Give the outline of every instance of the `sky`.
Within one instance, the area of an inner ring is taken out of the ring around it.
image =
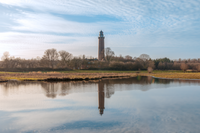
[[[105,47],[110,47],[118,57],[120,55],[124,56],[129,55],[133,57],[138,57],[142,54],[147,54],[153,59],[167,57],[171,59],[179,59],[200,58],[200,0],[39,0],[0,0],[0,57],[7,50],[12,56],[24,58],[34,58],[38,56],[42,57],[45,50],[53,48],[57,49],[58,51],[63,50],[69,52],[75,56],[83,55],[97,57],[99,31],[103,30],[105,37]]]

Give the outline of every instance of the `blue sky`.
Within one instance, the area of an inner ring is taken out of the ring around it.
[[[0,0],[0,56],[6,51],[9,51],[11,55],[23,58],[41,57],[46,49],[55,48],[58,50],[65,50],[71,53],[75,56],[84,55],[97,57],[98,35],[100,30],[103,30],[105,35],[105,43],[106,47],[110,47],[114,51],[116,55],[130,55],[137,58],[140,54],[148,54],[152,59],[159,58],[168,57],[171,59],[176,59],[180,58],[184,59],[193,58],[200,58],[200,0],[127,0],[44,0]]]

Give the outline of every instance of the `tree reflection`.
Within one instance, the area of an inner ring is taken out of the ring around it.
[[[43,88],[47,97],[52,98],[56,98],[57,94],[58,88],[57,84],[53,83],[42,83],[41,85]]]
[[[42,83],[41,84],[41,85],[44,91],[46,96],[50,98],[56,98],[57,95],[64,96],[65,96],[71,92],[68,91],[72,88],[70,88],[70,84],[69,82],[63,83],[65,82],[53,83],[44,82]]]
[[[68,94],[79,92],[77,93],[84,92],[95,92],[95,86],[98,87],[98,107],[100,115],[103,115],[105,107],[105,98],[109,99],[110,98],[115,94],[115,91],[132,90],[136,90],[147,91],[151,89],[156,89],[156,87],[159,89],[163,87],[165,88],[169,86],[166,84],[174,83],[178,83],[176,84],[172,84],[173,86],[176,85],[189,84],[193,85],[196,84],[200,85],[200,80],[182,80],[162,79],[150,77],[145,77],[139,76],[134,78],[112,79],[106,79],[99,81],[84,81],[62,82],[56,82],[52,83],[48,82],[33,82],[17,81],[15,80],[0,84],[0,88],[2,88],[4,95],[15,93],[17,94],[19,92],[23,93],[22,89],[26,89],[26,93],[27,91],[29,95],[33,90],[33,89],[38,88],[38,92],[43,92],[46,97],[51,98],[55,98],[58,96],[63,96],[70,95]],[[31,89],[27,86],[32,86],[32,90],[28,90]],[[155,86],[150,84],[160,84]]]

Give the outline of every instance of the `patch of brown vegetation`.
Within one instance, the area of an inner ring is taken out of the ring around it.
[[[7,82],[5,81],[16,79],[14,80],[29,81],[81,81],[86,80],[84,81],[94,80],[119,78],[126,78],[138,76],[152,76],[160,78],[179,79],[200,79],[200,73],[196,72],[183,72],[163,71],[154,71],[151,73],[144,72],[138,73],[136,71],[134,72],[129,72],[127,71],[119,73],[113,71],[103,72],[102,73],[98,72],[90,71],[85,72],[80,71],[82,72],[65,73],[57,72],[37,72],[21,73],[17,73],[1,72],[0,75],[0,82]]]
[[[147,74],[143,73],[145,74],[139,74],[142,76],[152,76],[160,78],[176,79],[200,79],[200,73],[155,73]]]
[[[0,81],[5,81],[13,79],[17,80],[28,81],[70,81],[87,80],[96,80],[104,78],[118,78],[129,77],[133,77],[137,75],[134,73],[69,73],[51,72],[44,73],[40,72],[30,72],[28,73],[0,73]]]

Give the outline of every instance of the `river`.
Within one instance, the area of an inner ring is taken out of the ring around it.
[[[32,82],[8,81],[10,82],[0,84],[0,133],[30,133],[34,132],[39,133],[61,133],[65,132],[76,133],[88,133],[92,132],[99,133],[175,133],[200,133],[200,80],[178,80],[160,79],[149,77],[135,77],[137,78],[117,79],[107,79],[99,81],[57,82]]]

